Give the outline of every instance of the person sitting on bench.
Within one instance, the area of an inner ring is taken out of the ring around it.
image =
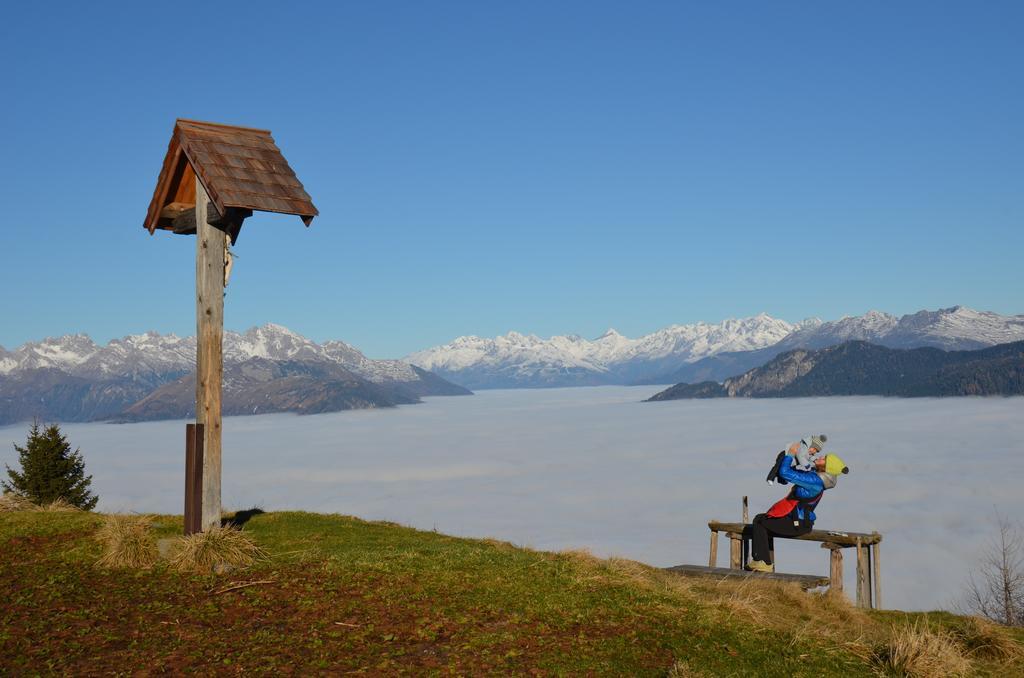
[[[801,471],[796,469],[788,458],[778,467],[778,477],[794,485],[788,495],[774,504],[766,513],[759,514],[753,519],[751,543],[752,558],[746,569],[757,572],[773,572],[774,568],[771,556],[774,536],[795,537],[812,531],[816,516],[814,512],[825,490],[835,487],[838,475],[849,473],[849,468],[835,453],[814,459],[815,471]]]

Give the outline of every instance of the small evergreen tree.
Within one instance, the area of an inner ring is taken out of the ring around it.
[[[0,481],[3,488],[24,495],[37,504],[48,504],[58,499],[62,499],[83,510],[92,510],[98,501],[98,497],[92,495],[89,488],[92,477],[84,474],[85,462],[78,448],[73,453],[69,443],[55,423],[42,428],[38,421],[33,421],[25,447],[14,445],[15,450],[19,453],[20,473],[5,465],[11,482]]]

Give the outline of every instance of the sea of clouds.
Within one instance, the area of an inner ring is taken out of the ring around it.
[[[993,536],[996,513],[1017,521],[1024,512],[1024,398],[887,399],[877,397],[643,402],[657,387],[600,387],[544,390],[484,391],[472,397],[430,398],[423,404],[390,410],[354,411],[313,416],[273,415],[227,418],[224,423],[223,494],[225,509],[307,510],[381,519],[462,536],[493,537],[540,549],[586,548],[601,556],[618,555],[660,566],[708,562],[708,519],[740,520],[742,494],[750,496],[751,515],[764,510],[787,490],[763,482],[778,450],[804,434],[823,432],[852,469],[821,502],[817,528],[880,533],[883,606],[917,610],[952,607],[980,553]],[[85,456],[102,511],[182,513],[184,421],[125,424],[68,424],[61,427]],[[827,574],[827,553],[815,543],[782,541],[775,546],[780,571]],[[12,442],[24,443],[27,425],[0,427],[0,463],[16,464]],[[846,591],[853,591],[854,554],[847,550]],[[727,548],[720,549],[719,565],[727,565]]]

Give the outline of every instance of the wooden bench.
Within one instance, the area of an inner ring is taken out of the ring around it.
[[[843,548],[855,548],[857,561],[856,605],[860,607],[878,608],[881,604],[879,546],[883,536],[877,532],[865,533],[813,530],[809,533],[796,537],[773,537],[777,539],[791,539],[821,542],[821,548],[830,550],[830,573],[828,579],[831,590],[843,591]],[[717,567],[718,534],[722,531],[730,540],[730,568],[725,571],[743,572],[749,557],[752,525],[746,522],[734,523],[711,521],[707,524],[711,531],[709,570],[726,569]],[[773,550],[772,555],[773,564],[775,559]],[[791,575],[801,577],[808,575]],[[777,573],[775,577],[783,576]]]
[[[752,577],[799,584],[803,589],[808,590],[830,585],[830,578],[826,576],[783,573],[757,573],[727,568],[711,567],[696,565],[679,565],[663,569],[667,571],[686,576],[716,578],[716,579]]]

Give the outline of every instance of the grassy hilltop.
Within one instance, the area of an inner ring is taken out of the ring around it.
[[[301,513],[266,513],[252,516],[243,527],[269,555],[254,566],[220,575],[181,573],[161,563],[147,569],[109,569],[97,565],[102,549],[95,537],[105,518],[88,512],[0,512],[0,674],[216,673],[541,675],[764,676],[870,675],[916,668],[916,675],[1003,675],[1024,673],[1022,634],[946,613],[864,612],[837,597],[816,595],[765,581],[727,582],[685,579],[626,560],[599,560],[581,552],[543,553],[495,541],[464,539],[342,516]],[[158,538],[181,534],[181,516],[153,517]]]

